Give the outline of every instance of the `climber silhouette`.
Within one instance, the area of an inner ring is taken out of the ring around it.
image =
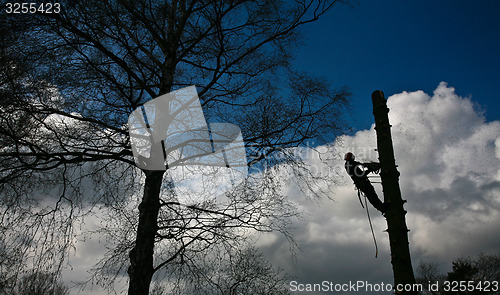
[[[387,205],[381,201],[377,195],[373,186],[369,180],[367,175],[372,172],[378,173],[380,169],[380,164],[375,162],[369,163],[362,163],[355,161],[355,157],[353,153],[349,152],[344,155],[345,164],[345,168],[347,172],[351,177],[357,189],[362,192],[373,206],[375,208],[383,214],[385,214],[387,210]]]

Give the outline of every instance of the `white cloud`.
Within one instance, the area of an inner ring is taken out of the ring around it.
[[[415,267],[420,260],[435,259],[449,267],[453,259],[466,255],[476,256],[481,252],[499,251],[500,245],[500,156],[500,121],[487,122],[470,98],[459,97],[452,88],[442,81],[431,96],[421,91],[399,93],[388,98],[389,116],[398,169],[401,173],[400,182],[403,198],[408,200],[406,206],[411,250]],[[304,221],[297,224],[296,237],[303,252],[299,254],[296,266],[287,266],[302,280],[314,280],[322,275],[314,271],[306,272],[302,270],[316,268],[331,274],[339,274],[329,280],[373,280],[382,278],[385,282],[392,283],[392,273],[387,264],[390,260],[387,234],[381,232],[386,229],[385,220],[371,207],[371,215],[379,245],[380,259],[373,259],[373,243],[365,211],[361,208],[351,180],[344,174],[339,177],[332,173],[331,178],[345,184],[335,186],[334,202],[325,199],[320,205],[303,202],[308,211]],[[333,154],[329,164],[336,166],[343,165],[341,155],[348,151],[354,152],[360,161],[376,161],[378,156],[376,152],[376,134],[373,126],[368,130],[362,130],[351,136],[341,136],[329,147]],[[278,250],[283,247],[277,243],[265,249],[275,261],[286,261]],[[374,184],[379,195],[383,199],[380,184]],[[346,272],[341,271],[348,265]]]

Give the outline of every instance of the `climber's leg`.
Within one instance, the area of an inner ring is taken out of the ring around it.
[[[381,212],[384,213],[386,212],[386,205],[381,201],[376,193],[374,188],[372,184],[370,183],[368,179],[360,179],[362,180],[356,182],[356,186],[363,192],[368,199],[368,200],[373,206],[375,208]]]

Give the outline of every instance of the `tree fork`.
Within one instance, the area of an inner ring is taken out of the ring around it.
[[[382,91],[378,90],[372,93],[373,112],[375,120],[375,126],[377,137],[377,146],[381,168],[381,179],[384,197],[384,203],[388,204],[388,210],[385,215],[388,227],[387,231],[389,235],[391,255],[391,260],[394,276],[394,286],[402,285],[414,287],[415,282],[410,253],[408,237],[408,230],[405,219],[406,212],[403,207],[406,201],[402,199],[399,184],[399,172],[396,167],[394,153],[388,116],[389,109],[387,107],[386,100]],[[394,290],[396,294],[417,294],[416,290],[404,291]]]

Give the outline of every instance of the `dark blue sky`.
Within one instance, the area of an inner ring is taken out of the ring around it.
[[[337,4],[323,19],[306,27],[304,45],[297,53],[296,65],[301,69],[325,77],[335,85],[348,85],[353,93],[352,103],[353,111],[348,121],[354,130],[368,129],[373,121],[370,94],[377,89],[384,90],[386,97],[399,92],[422,90],[431,95],[441,81],[456,89],[457,94],[464,97],[469,97],[482,108],[488,121],[500,119],[500,95],[497,90],[500,83],[500,1],[493,0],[469,1],[461,0],[435,1],[361,0],[352,8]]]

